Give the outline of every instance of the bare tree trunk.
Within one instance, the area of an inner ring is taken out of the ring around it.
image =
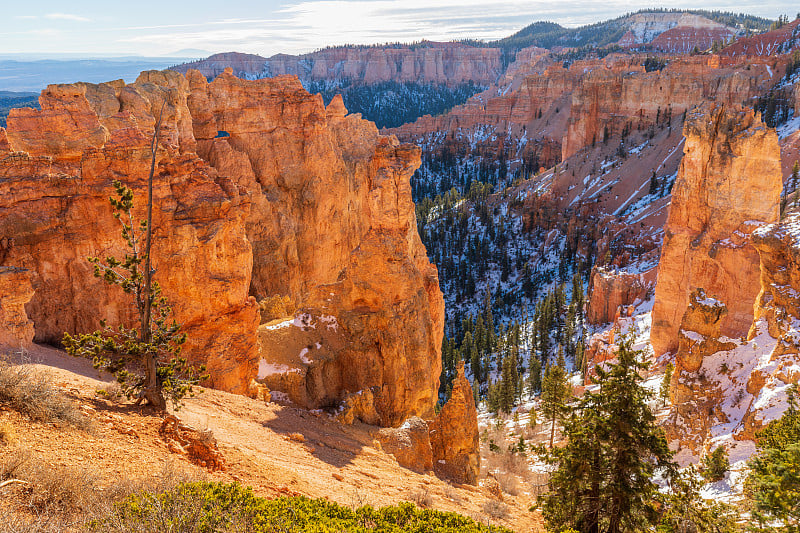
[[[152,233],[153,182],[160,131],[166,99],[166,94],[154,130],[151,142],[151,161],[148,182],[147,221],[144,254],[145,263],[144,267],[143,310],[142,308],[140,340],[148,344],[152,342],[151,316],[152,308],[152,299],[151,295],[152,283],[151,253]],[[154,349],[145,355],[145,372],[146,380],[145,389],[143,394],[148,403],[160,410],[164,410],[166,406],[157,377],[157,365],[158,353]]]

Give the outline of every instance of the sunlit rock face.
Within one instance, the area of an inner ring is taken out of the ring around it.
[[[299,380],[306,406],[331,406],[351,395],[370,390],[373,406],[363,408],[385,425],[398,424],[411,415],[431,416],[440,372],[443,306],[436,268],[429,262],[417,232],[409,179],[419,164],[419,149],[380,135],[372,123],[347,114],[340,98],[325,107],[320,96],[307,93],[294,76],[246,82],[226,73],[210,83],[196,71],[185,76],[167,71],[142,73],[135,83],[52,85],[40,95],[41,110],[23,109],[11,111],[7,132],[0,130],[0,238],[0,264],[29,269],[35,294],[27,306],[39,342],[58,342],[65,331],[72,333],[97,329],[100,319],[133,324],[133,311],[120,290],[93,278],[87,256],[121,256],[126,250],[107,198],[113,195],[112,181],[118,178],[134,190],[135,219],[143,218],[150,161],[150,142],[158,116],[163,116],[155,169],[154,258],[158,278],[189,338],[185,351],[192,361],[206,363],[212,386],[241,393],[253,390],[264,362],[290,356],[314,368]],[[299,314],[321,320],[331,339],[316,339],[303,355],[267,343],[271,330],[259,326],[258,298],[287,296]]]
[[[759,255],[751,242],[751,233],[760,225],[778,220],[781,187],[780,152],[777,136],[751,110],[707,103],[689,114],[684,129],[686,140],[684,155],[672,194],[672,201],[666,225],[655,296],[651,339],[656,355],[678,349],[680,325],[689,304],[689,294],[698,288],[724,305],[727,311],[719,320],[719,333],[732,338],[746,336],[753,320],[753,305],[760,290]]]

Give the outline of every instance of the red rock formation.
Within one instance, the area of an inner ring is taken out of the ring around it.
[[[196,361],[207,362],[215,387],[243,393],[249,380],[248,365],[256,361],[255,338],[257,306],[247,298],[253,251],[245,236],[244,217],[250,205],[230,180],[222,177],[190,151],[182,154],[180,149],[191,147],[191,129],[181,135],[187,86],[180,74],[143,74],[136,84],[71,85],[51,86],[40,95],[41,111],[28,109],[12,110],[8,119],[8,137],[12,149],[19,152],[0,162],[0,235],[13,236],[2,262],[30,269],[36,293],[27,308],[35,324],[37,342],[58,342],[64,332],[83,332],[97,329],[100,319],[131,324],[133,317],[132,307],[119,288],[107,286],[93,276],[87,256],[121,256],[125,251],[118,224],[112,216],[108,198],[113,194],[112,181],[119,178],[134,190],[135,218],[144,217],[145,187],[150,161],[148,141],[158,112],[164,101],[164,138],[158,154],[154,192],[154,255],[158,278],[189,338],[185,351]]]
[[[662,52],[677,54],[687,54],[695,50],[705,51],[711,48],[714,43],[724,44],[735,36],[735,30],[718,23],[717,26],[700,28],[687,26],[679,26],[665,31],[657,36],[650,44],[650,48]]]
[[[797,227],[800,222],[800,214],[792,213],[782,223],[763,226],[754,232],[752,241],[759,253],[761,290],[756,301],[755,312],[756,321],[762,318],[766,319],[769,333],[773,338],[781,339],[789,332],[792,321],[800,319],[800,280],[800,250]],[[793,339],[787,337],[786,344],[793,345]]]
[[[672,195],[659,268],[651,334],[652,345],[657,355],[677,349],[680,322],[689,304],[689,294],[699,286],[727,307],[728,312],[720,321],[720,334],[739,338],[747,333],[753,318],[753,303],[759,290],[759,260],[755,249],[750,243],[750,234],[760,224],[777,220],[779,196],[782,185],[778,139],[750,110],[731,109],[725,106],[708,104],[689,114],[684,129],[686,140],[684,155]]]
[[[619,46],[630,47],[635,47],[648,44],[648,48],[669,52],[683,53],[690,52],[695,45],[686,46],[699,36],[711,33],[725,33],[734,34],[735,29],[700,15],[684,12],[662,13],[645,13],[634,14],[624,19],[622,23],[631,29],[618,41]],[[705,48],[710,47],[710,43]]]
[[[677,119],[682,113],[707,100],[730,104],[749,103],[752,97],[761,94],[774,83],[773,75],[783,67],[784,59],[764,58],[755,63],[717,56],[670,56],[666,68],[646,73],[643,65],[645,54],[611,54],[600,60],[576,60],[568,69],[552,64],[552,58],[533,49],[509,68],[501,87],[493,88],[472,97],[465,103],[438,117],[424,116],[415,122],[385,131],[397,135],[401,140],[434,144],[454,145],[452,149],[478,146],[497,153],[502,149],[519,157],[537,156],[541,165],[550,166],[602,141],[606,136],[619,138],[623,130],[644,131],[659,124],[663,125],[667,116]]]
[[[682,373],[694,374],[702,367],[703,358],[719,351],[733,349],[735,344],[725,341],[721,331],[723,320],[728,312],[727,307],[721,302],[706,294],[702,288],[697,288],[690,295],[689,302],[680,324],[678,350],[676,355],[675,376],[674,381],[676,386],[671,389],[674,403],[681,395],[679,387],[680,377]]]
[[[419,164],[419,149],[379,135],[374,124],[346,114],[340,98],[325,109],[321,97],[309,95],[294,77],[246,82],[227,73],[210,84],[196,70],[187,77],[169,71],[143,73],[135,83],[80,84],[49,87],[40,98],[42,110],[15,110],[9,115],[5,157],[0,162],[0,263],[30,269],[36,293],[27,308],[35,324],[37,341],[58,342],[65,330],[72,333],[97,329],[99,319],[130,324],[134,316],[118,289],[93,278],[87,256],[123,255],[123,243],[108,201],[115,178],[133,188],[136,219],[142,216],[149,163],[149,142],[158,114],[164,109],[154,191],[154,252],[158,278],[189,338],[185,351],[193,361],[207,363],[212,386],[241,393],[258,389],[259,355],[257,349],[258,307],[253,297],[283,296],[331,332],[331,343],[322,347],[326,360],[302,382],[306,396],[324,407],[369,388],[374,406],[362,406],[361,413],[377,413],[385,426],[399,423],[411,415],[432,415],[438,384],[444,309],[435,266],[430,264],[418,235],[408,179]]]
[[[178,65],[170,69],[186,75],[189,70],[198,70],[207,78],[212,79],[223,73],[226,69],[230,68],[237,76],[244,77],[255,74],[259,74],[263,72],[265,68],[266,58],[259,55],[234,52],[213,54],[207,58]]]
[[[430,264],[418,235],[409,178],[420,163],[419,149],[378,134],[374,124],[347,113],[339,96],[325,109],[321,96],[308,94],[294,76],[244,82],[227,72],[209,84],[197,71],[189,72],[191,91],[189,102],[199,154],[224,175],[236,176],[237,184],[246,190],[253,204],[246,228],[255,256],[250,292],[259,298],[289,295],[302,315],[322,322],[317,332],[262,328],[262,343],[270,348],[261,355],[268,364],[275,362],[295,370],[282,377],[261,373],[271,391],[287,392],[294,401],[313,409],[341,402],[347,395],[375,387],[375,406],[383,425],[398,425],[410,415],[428,416],[432,412],[438,386],[444,308],[436,268]],[[295,339],[291,342],[270,342],[270,337],[288,334]],[[309,364],[299,355],[304,346],[321,346],[308,352]],[[332,358],[320,356],[334,345],[340,347]],[[301,346],[299,338],[315,337]],[[218,131],[225,131],[229,136],[216,138]],[[332,334],[320,336],[323,327]]]
[[[644,273],[630,274],[632,273],[609,271],[602,268],[594,268],[591,277],[591,292],[589,296],[586,314],[588,320],[592,325],[605,324],[613,321],[620,316],[620,310],[646,298],[648,292],[654,288],[657,271],[656,267]]]
[[[619,135],[625,127],[632,129],[645,129],[664,120],[666,112],[675,117],[701,103],[709,100],[728,105],[749,104],[752,97],[760,94],[773,83],[767,65],[774,70],[777,64],[774,60],[768,65],[721,64],[716,56],[672,57],[666,68],[646,73],[643,67],[622,64],[612,68],[596,68],[584,75],[572,95],[569,120],[562,144],[562,159],[566,159],[585,147],[604,140],[607,131],[609,136]]]
[[[796,20],[778,29],[749,37],[739,39],[731,45],[723,49],[720,53],[727,56],[773,56],[786,53],[791,50],[800,48],[800,20]]]
[[[34,293],[30,279],[30,272],[17,268],[0,266],[0,347],[4,346],[11,349],[27,348],[32,342],[34,335],[33,322],[29,320],[24,306],[30,301]],[[0,258],[4,254],[3,241],[0,241]]]
[[[378,432],[376,439],[380,444],[382,450],[393,455],[401,466],[419,473],[430,472],[433,468],[433,463],[428,426],[425,421],[418,417],[411,417],[398,428],[384,428]]]
[[[199,70],[204,76],[212,78],[224,72],[225,68],[231,68],[232,72],[242,77],[295,75],[304,80],[321,80],[344,79],[359,83],[373,83],[385,81],[455,84],[471,81],[481,84],[494,84],[503,72],[502,53],[499,48],[478,48],[458,43],[438,43],[428,42],[417,46],[395,45],[383,47],[345,47],[331,48],[298,56],[281,54],[266,58],[245,54],[233,53],[217,54],[203,60],[178,66],[172,69],[185,74],[192,69]]]
[[[458,483],[475,484],[480,467],[479,438],[476,409],[472,389],[464,373],[464,362],[460,361],[458,366],[451,397],[434,420],[429,423],[431,448],[433,452],[434,470],[441,477],[452,480]]]

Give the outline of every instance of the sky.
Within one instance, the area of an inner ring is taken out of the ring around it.
[[[579,0],[252,0],[245,1],[227,0],[138,0],[134,2],[117,2],[105,0],[36,0],[32,2],[16,1],[6,3],[0,23],[0,54],[84,55],[201,56],[206,53],[178,53],[190,49],[210,52],[238,51],[269,56],[278,53],[303,53],[331,45],[464,39],[494,39],[506,36],[537,20],[548,20],[572,27],[612,18],[628,12],[650,7],[715,9],[748,13],[774,19],[785,13],[793,19],[800,7],[795,1],[668,0],[657,4],[622,0],[605,0],[598,2]]]

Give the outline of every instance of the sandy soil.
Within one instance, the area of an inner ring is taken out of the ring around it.
[[[211,473],[189,463],[184,455],[171,452],[158,433],[162,418],[145,409],[137,408],[125,402],[110,400],[97,392],[114,390],[113,381],[92,368],[89,361],[72,358],[57,350],[38,346],[27,354],[30,365],[49,376],[52,382],[75,400],[93,421],[93,427],[89,432],[28,421],[15,412],[0,410],[0,419],[15,427],[19,446],[27,447],[36,459],[51,465],[79,465],[93,470],[104,484],[124,478],[145,478],[161,472],[166,461],[175,461],[204,477],[225,482],[237,481],[250,486],[260,495],[274,497],[283,494],[296,494],[324,498],[349,506],[368,504],[382,506],[413,499],[414,494],[429,494],[432,508],[456,512],[521,531],[542,531],[540,516],[528,511],[534,500],[529,495],[501,495],[508,508],[506,519],[492,518],[484,512],[484,507],[492,498],[483,478],[479,487],[450,485],[434,476],[418,474],[399,466],[393,457],[381,451],[372,438],[378,428],[361,424],[345,426],[323,413],[316,414],[287,405],[268,403],[209,389],[189,400],[176,414],[184,423],[200,430],[211,429],[226,462],[226,470]]]

